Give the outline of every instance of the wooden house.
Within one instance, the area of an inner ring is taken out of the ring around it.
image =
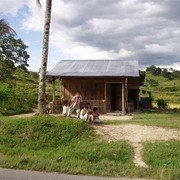
[[[55,78],[59,77],[62,81],[61,92],[64,99],[69,99],[78,91],[80,92],[83,98],[84,102],[89,102],[93,107],[95,106],[99,108],[100,112],[104,113],[109,112],[122,112],[124,115],[130,103],[132,103],[135,108],[138,108],[139,94],[139,87],[141,83],[139,72],[138,61],[106,60],[61,60],[47,75]]]

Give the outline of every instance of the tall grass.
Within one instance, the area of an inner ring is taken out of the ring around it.
[[[148,142],[144,143],[144,159],[146,163],[150,165],[151,168],[154,168],[161,169],[159,176],[160,176],[160,179],[179,179],[180,177],[180,141],[174,140],[173,140],[166,142],[162,141],[158,141],[153,143]]]

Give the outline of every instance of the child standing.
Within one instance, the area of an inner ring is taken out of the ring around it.
[[[63,103],[62,110],[62,114],[63,116],[67,116],[67,115],[69,108],[68,100],[64,100]]]
[[[75,96],[71,99],[71,102],[67,115],[69,118],[70,116],[73,112],[76,112],[77,114],[78,119],[80,115],[80,104],[82,101],[82,97],[80,93],[81,92],[77,92]]]

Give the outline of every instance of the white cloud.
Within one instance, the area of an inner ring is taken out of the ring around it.
[[[43,20],[44,12],[44,8],[45,4],[43,0],[41,3],[42,3],[42,8],[38,8],[37,3],[36,5],[35,0],[31,1],[30,0],[27,4],[27,5],[29,8],[29,14],[27,14],[25,19],[23,19],[22,24],[22,28],[26,30],[33,31],[43,31],[43,25],[44,21]]]
[[[154,53],[173,53],[173,47],[169,44],[165,45],[153,44],[148,44],[150,45],[145,45],[145,48],[147,52]]]
[[[52,18],[50,42],[51,46],[56,47],[64,53],[68,55],[73,59],[139,59],[141,65],[149,65],[153,64],[158,65],[164,64],[165,65],[178,64],[180,61],[180,53],[179,51],[180,41],[179,37],[180,33],[180,25],[179,20],[180,14],[178,8],[180,4],[178,0],[163,0],[159,1],[155,0],[105,0],[101,1],[97,0],[88,1],[80,0],[53,0],[52,13]],[[11,0],[11,4],[19,4],[16,8],[8,3],[5,4],[9,7],[9,11],[14,13],[26,3],[29,8],[29,13],[22,22],[22,26],[25,30],[32,31],[42,31],[43,29],[45,0],[42,0],[43,9],[39,10],[34,2],[35,1]],[[4,11],[8,12],[7,7],[4,7]],[[0,11],[3,11],[1,6]]]
[[[10,14],[14,16],[17,14],[18,10],[24,6],[26,3],[27,5],[28,0],[1,0],[0,3],[0,13],[6,14]]]
[[[134,54],[133,52],[122,48],[119,52],[119,54],[118,54],[120,58],[127,58],[127,59],[132,57]]]

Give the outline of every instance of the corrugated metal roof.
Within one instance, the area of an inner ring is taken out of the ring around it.
[[[127,61],[123,60],[61,60],[51,71],[47,73],[47,75],[52,76],[59,76],[64,77],[62,76],[77,77],[75,76],[82,77],[87,77],[94,76],[92,77],[101,76],[112,76],[116,77],[123,76],[127,76],[138,77],[139,75],[139,70],[138,61],[136,60]]]

